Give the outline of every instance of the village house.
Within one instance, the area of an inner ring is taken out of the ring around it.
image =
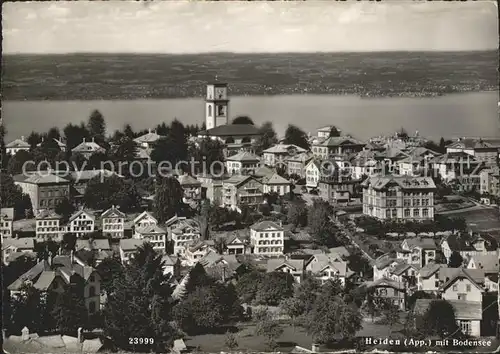
[[[226,239],[226,248],[225,252],[229,255],[246,254],[251,252],[251,248],[249,246],[248,240],[242,236],[240,235],[235,234],[233,235],[232,235]]]
[[[367,176],[377,175],[383,172],[382,169],[382,164],[375,157],[375,152],[368,150],[364,150],[356,154],[353,154],[349,160],[351,168],[350,169],[352,179],[360,180]]]
[[[296,145],[290,144],[277,144],[263,151],[263,162],[267,165],[273,167],[278,166],[286,166],[287,158],[295,156],[298,154],[306,153],[307,150]]]
[[[173,277],[176,278],[180,276],[181,264],[181,263],[178,257],[171,255],[163,255],[162,260],[164,268],[163,270],[163,274],[165,275],[169,274]]]
[[[389,278],[392,269],[393,269],[400,264],[406,263],[403,259],[398,259],[394,257],[389,254],[385,254],[380,256],[374,261],[372,266],[373,270],[373,280],[377,280],[385,278]]]
[[[177,177],[178,180],[184,192],[183,201],[188,204],[191,202],[198,202],[202,197],[202,183],[192,176],[185,174],[182,175]]]
[[[253,174],[258,167],[260,162],[260,158],[252,153],[246,151],[242,151],[226,158],[226,168],[227,172],[231,175],[237,174],[244,175],[248,175]]]
[[[198,261],[204,257],[210,252],[218,253],[215,247],[215,242],[212,240],[198,240],[193,243],[185,247],[185,251],[181,254],[184,259],[186,264],[190,266],[194,266]]]
[[[458,141],[452,143],[446,146],[446,153],[465,153],[469,155],[474,156],[478,161],[483,162],[487,166],[493,166],[498,164],[499,147],[500,147],[498,143],[496,144],[485,141],[481,138],[459,138]]]
[[[428,263],[419,270],[417,274],[417,288],[419,291],[423,291],[436,294],[438,293],[441,284],[440,277],[440,272],[443,268],[447,268],[447,265],[445,264]]]
[[[306,171],[305,169],[308,163],[313,157],[312,153],[306,152],[291,156],[286,158],[285,161],[287,169],[287,174],[290,176],[297,176],[300,178],[306,178]]]
[[[76,212],[69,218],[67,231],[74,234],[78,237],[83,237],[83,236],[92,234],[95,230],[95,216],[91,213],[82,209]]]
[[[97,153],[105,153],[106,149],[100,146],[96,143],[94,138],[93,137],[91,141],[86,141],[85,137],[84,139],[83,137],[83,142],[78,145],[71,150],[73,154],[79,154],[88,159],[93,155]]]
[[[22,174],[14,176],[15,184],[21,187],[23,193],[28,194],[32,204],[33,212],[36,216],[40,210],[53,209],[64,200],[69,198],[70,194],[70,181],[53,174],[50,170],[26,174]]]
[[[217,205],[222,205],[223,201],[223,180],[229,178],[226,176],[213,176],[209,174],[201,174],[196,176],[197,180],[201,183],[201,192],[212,204]]]
[[[104,237],[119,238],[124,238],[124,225],[126,217],[126,214],[120,211],[117,207],[113,206],[101,214],[102,228],[102,232]]]
[[[13,227],[14,213],[14,209],[12,208],[1,208],[0,211],[0,231],[2,243],[4,238],[11,238],[13,235]]]
[[[295,259],[280,258],[276,259],[267,259],[267,272],[283,272],[292,275],[296,283],[300,283],[304,275],[304,259]]]
[[[409,264],[405,263],[401,263],[389,269],[389,273],[387,278],[396,282],[404,285],[406,290],[410,290],[417,287],[417,274],[419,269],[418,265]]]
[[[147,133],[140,136],[134,139],[134,141],[141,149],[152,150],[157,142],[161,139],[165,137],[162,136],[157,134],[156,131],[149,129]]]
[[[34,267],[24,274],[7,287],[11,292],[11,296],[16,296],[19,291],[22,291],[22,286],[27,282],[33,285],[34,288],[42,292],[55,292],[59,293],[63,292],[66,284],[73,284],[81,282],[84,284],[83,298],[89,314],[92,314],[100,310],[101,277],[95,269],[86,265],[86,264],[72,254],[69,256],[50,256],[48,260],[43,260],[37,263]]]
[[[113,256],[113,252],[108,239],[91,239],[87,240],[77,239],[75,247],[75,254],[80,260],[84,261],[92,259],[97,267],[100,263],[104,260]],[[87,256],[89,251],[91,256]]]
[[[430,160],[432,170],[439,174],[439,175],[444,182],[448,183],[455,182],[460,191],[475,190],[480,190],[480,172],[483,168],[484,165],[473,156],[463,152],[454,152],[438,156]]]
[[[17,237],[15,238],[10,238],[3,240],[2,245],[2,259],[4,264],[7,264],[14,260],[18,257],[22,255],[29,255],[33,253],[35,244],[34,239],[30,237],[26,238],[21,238]]]
[[[440,292],[443,299],[448,300],[454,300],[478,302],[482,302],[482,295],[484,292],[485,275],[484,270],[459,268],[448,268],[448,271],[446,275],[440,275],[444,278],[440,288]]]
[[[365,143],[362,142],[349,136],[342,136],[340,137],[330,137],[323,141],[320,140],[313,143],[311,149],[314,155],[321,159],[326,159],[334,155],[347,155],[351,154],[356,153],[363,150]]]
[[[205,256],[198,261],[204,268],[208,275],[215,279],[224,282],[236,278],[240,275],[243,274],[246,268],[245,265],[238,260],[237,256],[233,255],[221,255],[213,251],[209,251]]]
[[[432,170],[431,160],[441,154],[423,147],[416,147],[406,151],[408,156],[398,161],[397,160],[398,170],[399,174],[403,175],[416,176],[426,174]]]
[[[141,239],[120,239],[119,244],[119,250],[121,262],[126,265],[130,260],[134,258],[134,256],[138,250],[138,248],[142,247],[143,246],[145,241]]]
[[[349,176],[344,177],[341,175],[337,175],[335,176],[324,176],[319,178],[318,185],[319,195],[323,200],[328,202],[332,204],[342,203],[346,203],[350,201],[355,192],[356,187],[360,185],[361,180],[354,180]]]
[[[316,159],[311,159],[307,164],[305,168],[306,180],[306,186],[308,190],[316,189],[318,186],[319,181],[321,176],[322,168],[321,162]]]
[[[284,228],[272,221],[262,221],[254,224],[250,227],[250,243],[253,248],[253,254],[275,256],[282,255],[284,252]]]
[[[183,217],[174,216],[165,223],[168,231],[168,240],[172,242],[173,246],[173,251],[174,255],[180,255],[184,254],[187,246],[191,245],[201,239],[200,227],[197,221]]]
[[[332,130],[333,127],[334,129],[334,126],[323,126],[325,127],[318,128],[317,131],[317,138],[322,139],[326,139],[330,137],[330,134]],[[337,130],[340,132],[338,129]]]
[[[222,125],[199,133],[198,138],[206,138],[217,139],[223,143],[225,156],[230,156],[238,153],[244,151],[255,153],[254,145],[262,134],[258,128],[250,124],[229,124],[225,125]]]
[[[398,306],[403,312],[406,308],[406,288],[405,284],[394,281],[389,279],[382,278],[372,282],[368,282],[364,285],[369,289],[373,289],[374,293],[374,296],[390,301],[393,305]]]
[[[255,208],[263,202],[263,185],[259,180],[252,176],[233,175],[233,176],[223,182],[223,206],[229,208],[238,210],[245,206],[248,207]]]
[[[156,225],[158,224],[158,220],[151,215],[148,211],[144,211],[135,218],[132,223],[133,223],[134,228],[142,228],[148,226]]]
[[[467,259],[470,257],[478,255],[496,255],[498,247],[497,242],[492,238],[490,238],[485,235],[478,234],[469,236],[465,235],[450,235],[441,242],[441,249],[448,262],[452,253],[455,252],[459,253],[463,259]]]
[[[66,150],[66,145],[63,141],[63,138],[57,139],[58,138],[53,138],[52,140],[55,145],[61,151],[65,152]],[[41,147],[44,145],[45,139],[42,135],[42,141],[36,145],[38,146],[36,147]]]
[[[431,177],[416,177],[387,175],[369,177],[362,183],[363,191],[363,214],[377,218],[381,220],[395,219],[406,220],[434,220],[434,194],[436,187]]]
[[[165,253],[167,245],[167,235],[166,237],[167,232],[162,228],[155,224],[153,225],[148,225],[136,227],[134,229],[134,233],[133,238],[143,240],[147,242],[151,245],[153,249],[159,253]]]
[[[18,152],[21,151],[29,151],[30,149],[30,145],[29,143],[25,141],[25,137],[23,135],[20,139],[16,139],[13,141],[5,145],[6,153],[13,156],[14,155]]]
[[[37,214],[35,220],[36,220],[35,229],[36,239],[41,242],[52,240],[57,242],[61,241],[64,234],[68,231],[68,227],[63,222],[62,217],[53,211],[49,210],[43,210]]]
[[[419,268],[423,267],[436,259],[436,254],[438,247],[435,242],[433,238],[426,238],[418,237],[416,238],[409,238],[404,240],[401,244],[401,249],[397,250],[397,258],[405,260],[409,264],[415,265],[419,267]]]
[[[480,187],[479,192],[482,194],[487,194],[494,197],[500,197],[500,172],[498,168],[487,168],[489,169],[484,169],[479,173],[480,177]]]
[[[481,334],[481,330],[482,310],[481,303],[467,301],[447,300],[453,306],[458,327],[465,334],[474,337],[479,337]],[[415,314],[424,314],[434,299],[417,299],[415,303],[414,310]]]
[[[485,275],[485,286],[486,290],[493,292],[498,292],[498,277],[500,269],[499,260],[499,254],[482,254],[478,255],[471,256],[467,264],[466,268],[480,270],[484,271]]]
[[[347,278],[348,279],[355,274],[349,269],[346,262],[335,254],[315,254],[310,259],[305,262],[305,272],[310,273],[318,279],[322,283],[329,281],[327,280],[337,279],[341,282],[342,286],[345,286]]]
[[[264,193],[276,193],[281,196],[290,194],[291,182],[275,172],[272,176],[263,178],[263,189]]]

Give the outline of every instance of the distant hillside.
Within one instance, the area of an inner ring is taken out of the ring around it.
[[[4,55],[3,60],[2,94],[4,100],[72,100],[113,99],[166,98],[202,96],[206,81],[212,81],[217,74],[219,80],[229,82],[231,95],[271,95],[300,93],[323,94],[356,94],[364,97],[385,96],[434,96],[449,93],[498,89],[497,68],[499,55],[494,51],[484,52],[432,52],[341,53],[285,54],[238,54],[226,53],[191,55],[72,54],[68,55]]]

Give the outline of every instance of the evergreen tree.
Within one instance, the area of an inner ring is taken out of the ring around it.
[[[274,129],[272,122],[265,122],[259,129],[260,136],[255,144],[256,152],[258,154],[267,149],[278,143],[277,135]]]
[[[254,125],[254,123],[252,119],[250,117],[246,116],[239,116],[235,118],[234,118],[232,122],[232,124],[247,125]]]
[[[448,265],[450,268],[457,268],[463,266],[463,257],[457,251],[453,251],[450,256],[449,260]]]
[[[101,176],[97,176],[89,181],[83,197],[86,206],[95,209],[105,210],[114,205],[119,207],[124,211],[128,211],[133,210],[139,206],[141,202],[141,198],[134,184],[130,181],[117,176],[112,176],[102,179]]]
[[[70,279],[71,283],[65,286],[64,291],[60,293],[57,297],[54,308],[52,312],[58,331],[62,334],[75,336],[79,327],[85,328],[87,325],[88,314],[86,306],[85,306],[83,290],[84,288],[83,279],[77,275],[73,275]]]
[[[307,150],[309,150],[310,146],[307,135],[305,132],[296,126],[290,124],[286,130],[285,135],[284,143],[287,144],[291,144],[296,145],[303,148]]]
[[[130,124],[126,124],[123,131],[124,135],[130,139],[132,139],[136,138],[136,136]]]
[[[83,122],[79,125],[69,124],[63,129],[64,135],[66,138],[66,148],[69,152],[75,147],[83,142],[83,140],[89,141],[90,136],[91,136],[89,132]]]
[[[166,221],[177,214],[180,214],[182,207],[183,188],[175,177],[165,177],[157,176],[156,185],[156,193],[154,199],[154,210],[159,222],[162,223]]]
[[[329,134],[329,137],[339,137],[340,135],[340,131],[334,126],[332,126]]]
[[[103,116],[98,110],[94,110],[91,114],[88,121],[87,129],[91,137],[95,138],[95,142],[100,145],[104,144],[106,135],[106,124]]]
[[[169,275],[163,275],[164,264],[161,255],[156,254],[150,245],[146,244],[138,250],[137,256],[126,266],[122,276],[114,278],[114,292],[108,295],[108,301],[104,310],[105,334],[109,336],[118,347],[125,350],[132,350],[138,352],[146,352],[153,350],[158,353],[166,351],[177,337],[178,333],[172,326],[171,288],[169,282]],[[154,338],[154,344],[129,344],[129,337]]]

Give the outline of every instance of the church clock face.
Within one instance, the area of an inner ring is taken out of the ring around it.
[[[215,91],[215,98],[218,99],[225,99],[225,89],[223,88],[216,88]]]

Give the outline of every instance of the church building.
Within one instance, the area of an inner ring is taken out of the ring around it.
[[[250,124],[229,124],[229,107],[228,84],[215,81],[207,85],[205,101],[205,121],[207,130],[199,133],[199,138],[208,137],[221,140],[225,145],[225,150],[226,156],[230,156],[242,151],[248,151],[252,152],[254,143],[260,135],[259,129],[255,126]]]

